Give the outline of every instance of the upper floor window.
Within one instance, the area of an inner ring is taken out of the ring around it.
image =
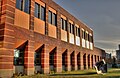
[[[36,17],[44,21],[45,21],[45,7],[44,7],[37,3],[35,3],[35,17]]]
[[[54,12],[53,14],[49,9],[49,23],[54,25],[57,26],[57,16]]]
[[[16,8],[27,13],[30,13],[30,0],[16,0]]]
[[[67,31],[67,20],[64,20],[62,17],[61,20],[61,28],[66,31]]]
[[[70,32],[70,33],[74,34],[74,25],[69,22]]]
[[[75,26],[76,30],[76,36],[80,37],[80,28],[76,27]]]
[[[93,42],[93,36],[90,36],[90,42],[94,43]]]

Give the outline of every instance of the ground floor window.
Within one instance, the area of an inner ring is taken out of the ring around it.
[[[15,49],[14,52],[14,65],[24,65],[24,51],[22,50]]]

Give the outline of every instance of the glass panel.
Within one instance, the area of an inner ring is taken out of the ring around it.
[[[29,13],[30,12],[29,7],[30,9],[30,0],[24,0],[24,12]]]
[[[16,8],[22,10],[22,6],[23,0],[16,0]]]
[[[80,38],[80,28],[78,28],[78,35]]]
[[[52,13],[53,12],[49,11],[49,23],[52,24]]]
[[[67,20],[65,20],[65,29],[67,32]]]
[[[34,16],[38,18],[38,5],[39,4],[35,3],[35,13],[34,14],[36,15]]]
[[[63,23],[63,18],[61,18],[61,28],[64,29],[63,26],[64,28]]]
[[[74,25],[72,25],[72,34],[74,34]]]
[[[52,16],[53,14],[52,18],[53,16],[52,23],[52,24],[56,26],[56,14],[53,13]]]
[[[41,20],[45,21],[45,9],[42,5],[41,8]]]

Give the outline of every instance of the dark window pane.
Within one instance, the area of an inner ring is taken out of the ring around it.
[[[67,32],[67,20],[65,20],[65,29]]]
[[[39,14],[38,16],[39,12],[38,13],[39,9],[38,11],[39,7],[38,9],[39,6],[36,2],[35,4],[35,13],[34,14],[36,15],[34,16],[38,18]]]
[[[71,23],[69,23],[70,31],[71,34]]]
[[[57,15],[53,13],[52,16],[53,14],[52,19],[53,17],[52,22],[52,24],[56,26],[56,21],[57,23],[56,19],[57,21],[56,16]]]
[[[72,34],[74,34],[74,25],[72,25]]]
[[[45,9],[42,5],[41,8],[41,20],[45,21]]]
[[[23,0],[16,0],[16,8],[22,10],[23,5],[21,4],[23,4]]]
[[[61,18],[61,27],[64,31],[64,25],[63,18]]]
[[[87,39],[85,38],[86,32],[84,30],[84,39]]]
[[[80,38],[80,28],[78,28],[78,35]]]
[[[76,36],[78,36],[78,29],[75,25]]]
[[[24,0],[24,12],[29,13],[30,11],[30,0]]]
[[[49,23],[52,24],[52,13],[53,12],[49,11]]]

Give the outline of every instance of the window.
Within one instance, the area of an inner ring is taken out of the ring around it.
[[[49,23],[54,25],[57,26],[57,16],[54,12],[53,14],[49,9]]]
[[[44,21],[45,21],[45,7],[41,6],[39,5],[41,4],[35,3],[35,14],[34,12],[35,16],[36,17]]]
[[[80,37],[80,28],[79,28],[75,26],[76,30],[76,36]]]
[[[53,12],[49,11],[49,23],[52,24],[52,13]]]
[[[61,28],[66,31],[67,31],[67,20],[64,20],[62,17],[61,20]]]
[[[41,6],[41,20],[45,21],[45,7]]]
[[[16,0],[16,8],[27,13],[30,13],[30,0]]]
[[[84,40],[84,31],[82,29],[82,37]]]
[[[52,24],[56,26],[57,25],[56,21],[57,23],[56,14],[54,13],[52,13]]]
[[[24,51],[16,49],[14,51],[14,65],[24,65]]]
[[[70,32],[70,33],[74,34],[74,25],[70,23],[69,22]]]
[[[82,38],[86,39],[86,32],[84,30],[84,37]]]
[[[41,65],[41,56],[40,58],[41,54],[40,52],[35,52],[35,60],[34,61],[35,65]]]

